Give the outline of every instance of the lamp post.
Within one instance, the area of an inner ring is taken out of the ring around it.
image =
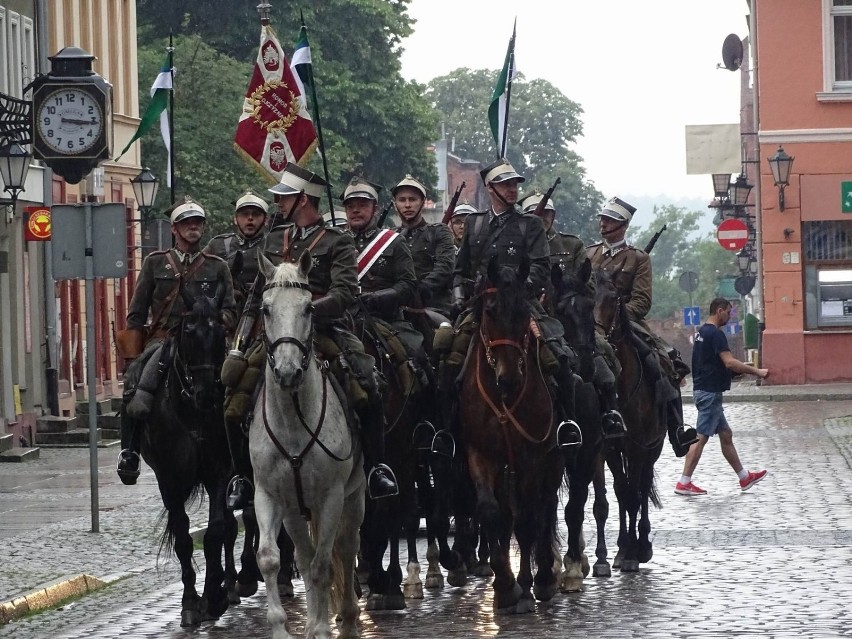
[[[714,174],[712,176],[714,191],[714,197],[721,199],[726,199],[729,193],[731,173],[723,174]]]
[[[7,211],[7,220],[14,215],[15,207],[19,193],[23,191],[30,165],[31,155],[17,141],[0,148],[0,173],[5,191],[9,192],[11,197],[7,199],[0,199],[0,203],[9,207]]]
[[[789,175],[790,175],[794,158],[790,156],[784,151],[780,144],[775,154],[768,159],[775,186],[779,189],[779,211],[784,212],[784,189],[789,183]]]
[[[730,198],[734,207],[744,207],[747,205],[750,192],[754,186],[748,182],[748,180],[744,174],[740,174],[730,188]]]
[[[139,174],[130,180],[134,195],[142,217],[143,224],[147,224],[150,220],[151,210],[155,201],[159,186],[159,180],[147,167],[143,167]]]
[[[747,247],[742,248],[736,256],[738,266],[741,273],[745,273],[748,272],[751,261],[751,254]]]

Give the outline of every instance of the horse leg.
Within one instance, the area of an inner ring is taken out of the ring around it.
[[[638,527],[637,558],[640,563],[646,563],[652,560],[653,554],[653,549],[650,537],[651,526],[650,522],[648,500],[653,499],[654,487],[653,466],[646,469],[645,483],[643,485],[648,488],[643,490],[640,505],[640,517]]]
[[[504,612],[512,612],[516,614],[535,612],[535,601],[531,592],[533,583],[532,566],[532,556],[533,542],[535,535],[535,528],[538,524],[531,510],[521,512],[520,516],[516,519],[515,534],[520,551],[520,568],[517,576],[516,583],[521,588],[521,595],[513,610],[504,610]]]
[[[281,564],[278,577],[278,582],[281,594],[286,597],[294,597],[294,589],[292,581],[294,574],[294,566],[295,562],[294,558],[295,548],[293,541],[283,526],[282,526],[278,535],[277,541],[281,554]]]
[[[263,579],[258,567],[256,558],[257,546],[259,539],[258,526],[254,506],[243,509],[244,541],[243,551],[240,558],[241,566],[237,579],[237,591],[240,597],[249,597],[256,593],[258,588],[258,581]]]
[[[534,582],[533,595],[540,601],[548,601],[554,597],[557,591],[559,570],[558,525],[558,493],[564,469],[562,456],[554,452],[545,458],[545,472],[537,483],[537,515],[534,520],[538,524],[533,528],[534,555],[537,568]],[[582,519],[579,527],[582,529]]]
[[[229,604],[240,604],[240,598],[239,589],[237,584],[238,576],[235,565],[235,559],[234,552],[238,530],[237,519],[233,516],[233,512],[225,509],[225,536],[224,543],[225,565],[225,575],[224,586],[227,591]]]
[[[564,516],[568,532],[567,546],[563,562],[563,571],[560,577],[559,589],[563,592],[582,592],[583,586],[584,574],[581,563],[581,540],[585,505],[588,498],[588,486],[573,474],[569,472],[569,498],[564,510]]]
[[[399,543],[401,535],[401,528],[399,520],[400,511],[397,511],[397,523],[392,527],[390,537],[390,555],[388,569],[388,589],[385,599],[385,610],[401,610],[406,608],[406,606],[401,588],[402,580],[402,572],[400,560]]]
[[[593,513],[596,523],[596,531],[597,543],[595,552],[596,558],[592,574],[596,577],[611,577],[611,568],[607,559],[608,553],[605,536],[605,526],[609,513],[609,504],[606,496],[607,492],[604,472],[605,472],[603,460],[601,457],[597,464],[593,480],[594,496]]]
[[[257,552],[257,563],[262,573],[266,588],[268,609],[267,620],[273,633],[273,639],[293,639],[286,627],[287,615],[280,598],[278,584],[278,575],[280,567],[280,552],[277,541],[277,537],[282,525],[283,517],[282,505],[272,498],[263,487],[259,481],[255,488],[255,509],[259,532],[259,540]]]
[[[189,533],[189,520],[184,507],[187,495],[183,492],[166,486],[166,481],[158,477],[162,499],[167,512],[167,519],[164,535],[164,539],[172,545],[181,567],[181,578],[183,585],[181,620],[181,627],[197,626],[201,620],[201,615],[199,611],[199,602],[200,598],[195,587],[196,577],[192,559],[193,549],[193,541]]]
[[[383,563],[385,551],[388,545],[388,534],[387,521],[390,516],[387,505],[380,503],[371,502],[368,507],[367,514],[362,529],[362,546],[361,551],[368,569],[367,583],[369,591],[366,607],[368,611],[385,609],[385,598],[388,591],[388,585],[389,577]]]
[[[225,574],[222,564],[222,557],[226,535],[225,508],[225,500],[226,484],[225,480],[218,480],[208,485],[209,505],[208,525],[203,542],[206,569],[204,588],[199,608],[202,615],[202,621],[218,619],[228,608],[228,594],[223,585]]]
[[[344,502],[335,542],[335,564],[334,573],[335,591],[339,599],[339,612],[341,620],[338,639],[359,639],[360,633],[357,624],[360,611],[355,589],[355,578],[353,572],[360,539],[359,527],[364,517],[364,488],[362,487],[349,493]]]
[[[407,575],[403,583],[403,593],[405,598],[416,599],[423,599],[423,584],[420,578],[421,567],[419,563],[416,543],[420,520],[417,505],[418,501],[413,493],[410,500],[400,503],[400,508],[403,515],[403,531],[407,546],[408,560],[406,568]],[[418,489],[417,496],[423,497],[427,510],[432,498],[428,493],[431,488],[428,481],[428,472],[418,463],[416,480]]]
[[[455,491],[451,481],[452,460],[442,455],[432,455],[430,464],[435,485],[433,493],[434,497],[433,507],[428,515],[431,521],[427,520],[427,528],[433,531],[434,540],[437,544],[437,559],[446,570],[456,570],[462,561],[460,555],[451,548],[448,541],[450,525],[450,503]],[[426,577],[426,588],[443,588],[444,579],[439,567],[434,562],[434,557],[429,559],[429,565]]]
[[[630,480],[627,503],[625,509],[627,524],[625,538],[624,553],[621,561],[620,570],[623,572],[638,572],[639,568],[639,563],[637,557],[637,521],[638,517],[640,493],[635,481]]]

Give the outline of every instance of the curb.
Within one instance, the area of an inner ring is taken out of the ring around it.
[[[22,596],[0,604],[0,626],[31,613],[43,610],[58,605],[71,598],[78,597],[103,588],[110,583],[91,575],[81,574],[68,579],[50,582],[44,586]]]
[[[724,393],[724,403],[772,402],[807,401],[848,401],[852,400],[852,394],[836,392],[837,393],[815,393],[811,394],[783,393],[732,394],[728,393]],[[693,394],[682,394],[683,401],[693,402]]]

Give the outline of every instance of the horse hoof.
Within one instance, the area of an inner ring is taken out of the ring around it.
[[[621,552],[617,553],[613,561],[612,567],[617,570],[620,570],[623,559],[623,555]]]
[[[385,610],[384,596],[379,594],[370,594],[367,599],[366,608],[367,611],[374,611]]]
[[[559,590],[563,593],[581,592],[584,590],[583,585],[583,578],[563,576],[560,580]]]
[[[493,570],[488,562],[481,562],[483,563],[478,563],[474,569],[474,575],[478,577],[485,578],[489,578],[494,576]]]
[[[384,602],[385,606],[384,610],[402,610],[406,609],[406,605],[404,596],[401,593],[385,595],[385,600]]]
[[[291,580],[282,581],[279,581],[279,592],[280,596],[289,598],[294,597],[294,588]]]
[[[228,605],[237,605],[241,603],[241,599],[238,586],[234,584],[234,586],[228,588]]]
[[[190,610],[184,609],[181,614],[181,627],[191,627],[199,625],[201,621],[201,614],[196,610]]]
[[[531,613],[535,612],[536,605],[534,599],[528,595],[526,595],[520,599],[515,608],[515,614],[524,614]]]
[[[639,563],[646,563],[650,562],[653,557],[653,548],[650,546],[644,549],[640,549],[638,559]]]
[[[580,562],[580,566],[584,577],[588,577],[590,570],[590,565],[588,557],[585,553],[581,555]]]
[[[439,589],[443,588],[444,584],[444,579],[441,573],[431,575],[427,575],[423,586],[427,589]]]
[[[422,583],[417,583],[415,584],[405,584],[403,588],[403,592],[404,598],[409,599],[424,599],[423,587]]]
[[[239,597],[246,598],[253,596],[257,592],[258,588],[258,583],[255,581],[245,583],[238,583],[236,587],[236,591]]]
[[[609,564],[605,562],[599,562],[594,564],[592,573],[594,577],[603,577],[608,578],[612,576],[611,568]]]
[[[534,583],[533,590],[533,594],[536,600],[541,601],[549,601],[554,597],[557,591],[557,587],[555,583],[540,586]],[[524,598],[520,601],[523,602]],[[534,609],[534,602],[533,607]]]
[[[620,571],[624,573],[625,572],[639,572],[639,561],[632,559],[623,559],[620,566]]]
[[[464,587],[467,583],[468,578],[466,570],[463,565],[460,569],[448,571],[447,581],[450,586],[457,587]]]
[[[515,581],[513,587],[507,591],[494,591],[494,601],[493,605],[495,614],[514,614],[518,612],[518,606],[523,590],[519,584]]]
[[[227,594],[223,592],[221,597],[215,600],[212,600],[205,597],[202,597],[199,607],[202,621],[207,621],[216,620],[220,618],[228,608],[228,598]]]

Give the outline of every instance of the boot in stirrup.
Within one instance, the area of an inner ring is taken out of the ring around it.
[[[603,413],[601,425],[604,439],[610,439],[623,437],[626,431],[626,427],[622,416],[618,410],[611,410]]]
[[[383,498],[395,496],[399,494],[397,482],[392,470],[386,464],[378,464],[370,470],[367,479],[367,485],[368,495],[370,499],[377,500]]]
[[[564,420],[558,426],[556,432],[556,446],[561,450],[565,450],[573,447],[582,445],[583,441],[581,429],[575,421],[571,420]]]

